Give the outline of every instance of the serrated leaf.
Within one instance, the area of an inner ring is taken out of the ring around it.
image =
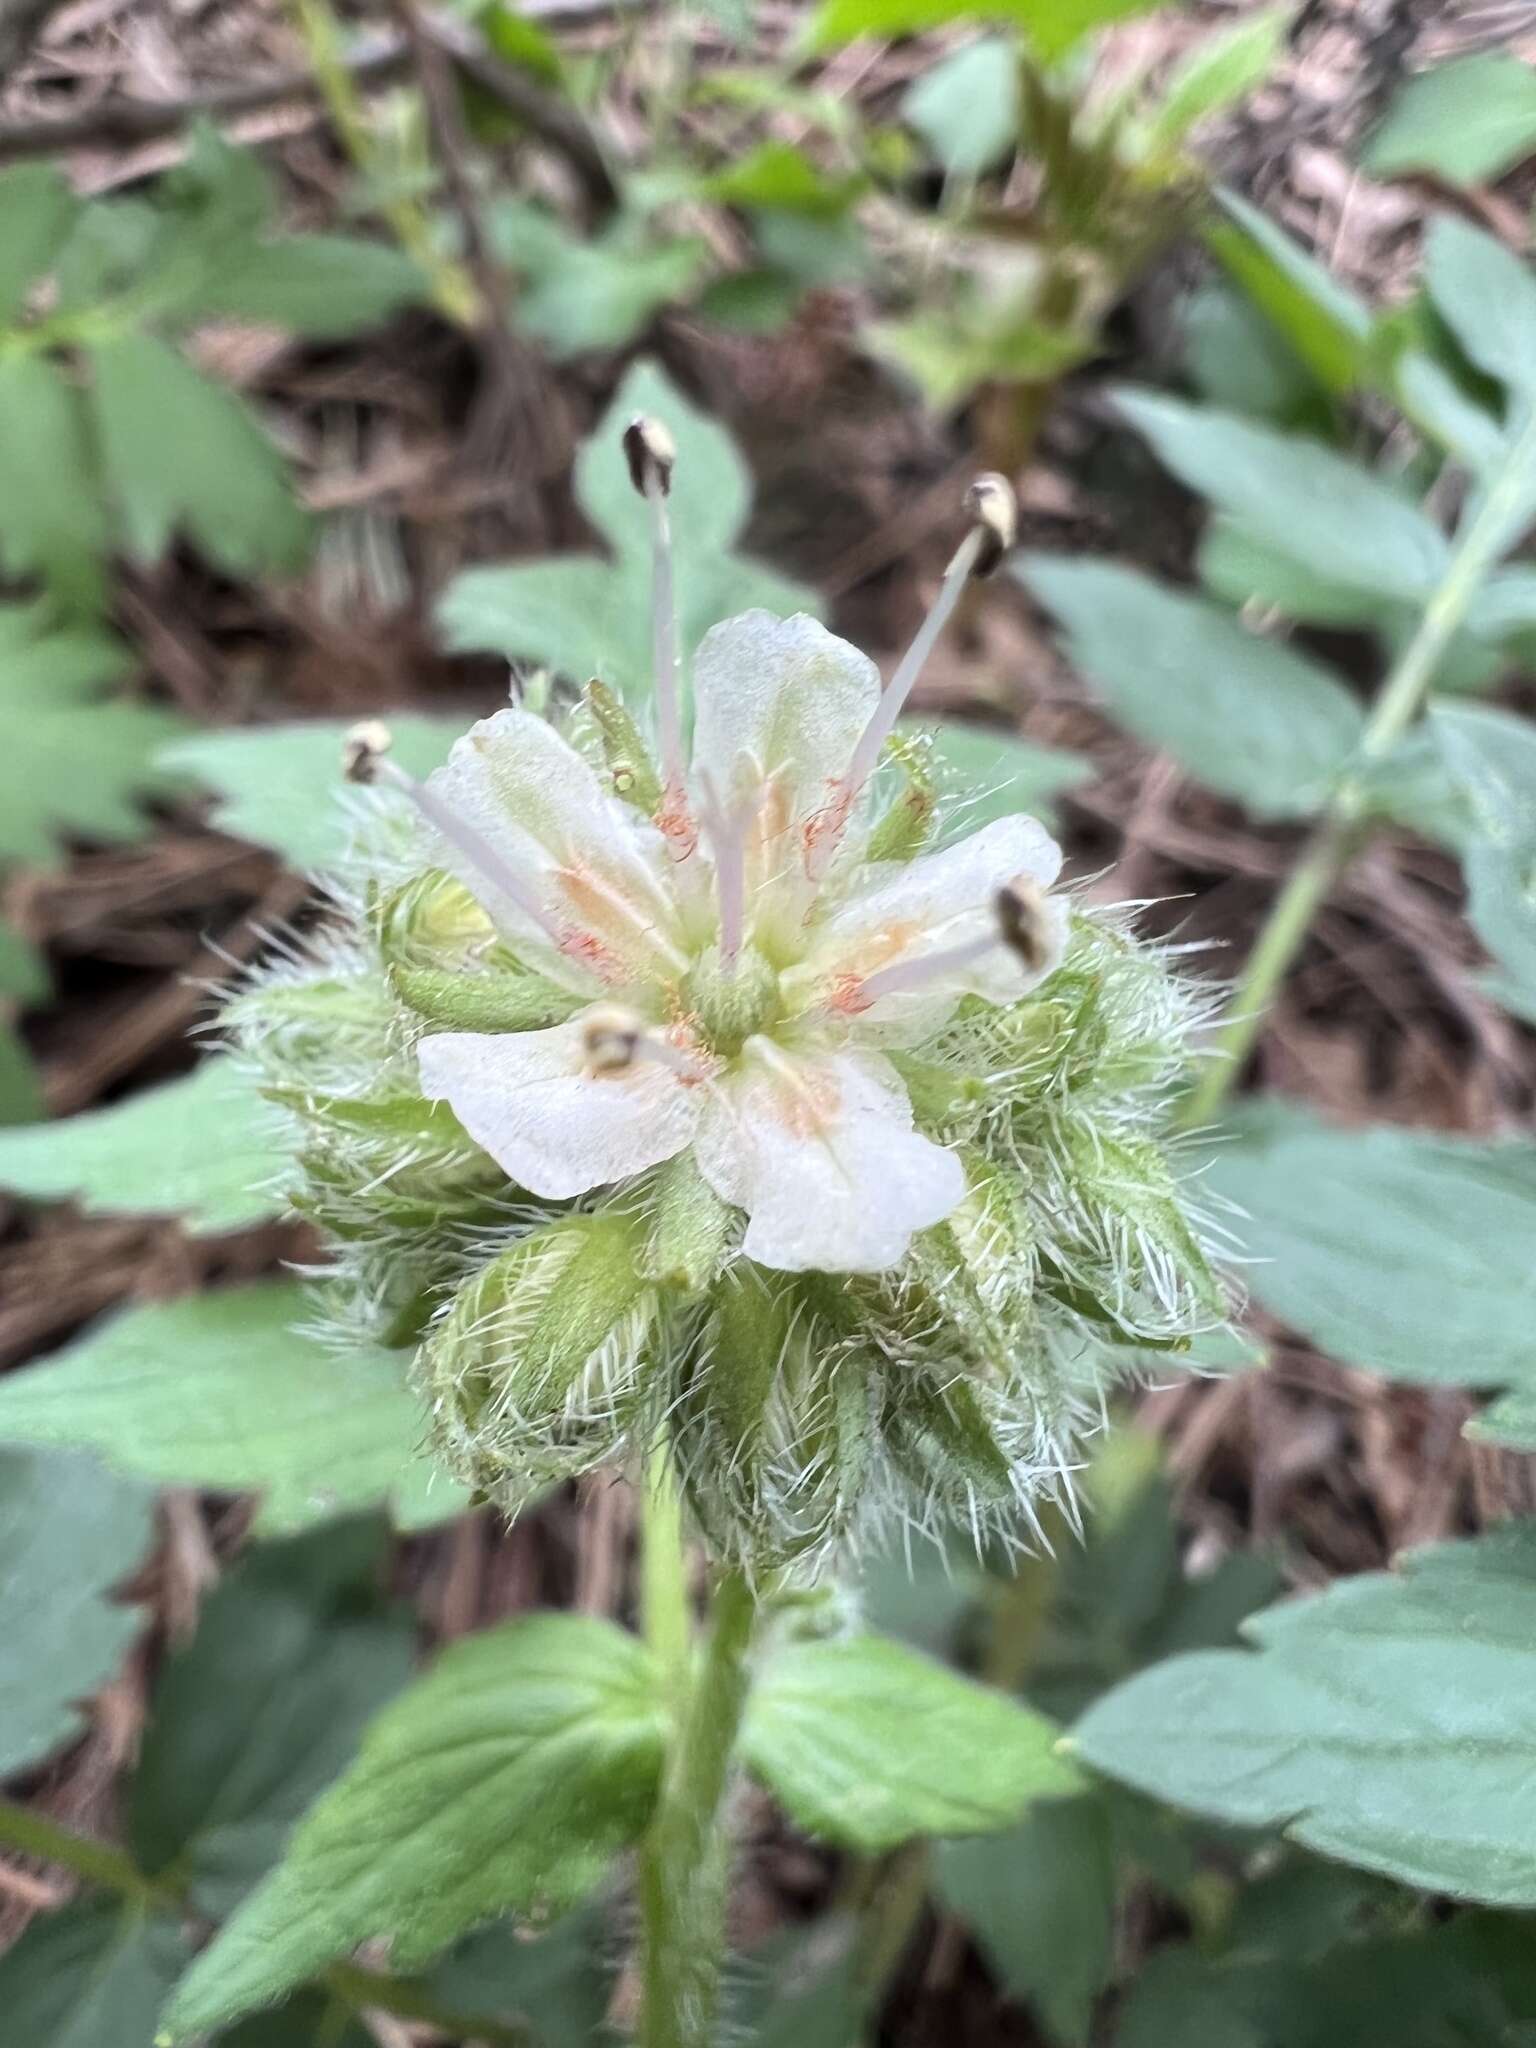
[[[215,792],[209,823],[234,837],[273,849],[296,871],[325,873],[341,857],[359,816],[366,814],[369,802],[344,782],[341,766],[343,743],[350,726],[347,721],[307,721],[196,734],[162,750],[161,765]],[[392,738],[391,758],[421,779],[442,763],[470,720],[406,715],[387,719]]]
[[[310,521],[297,502],[281,457],[239,397],[204,378],[171,348],[151,335],[136,332],[90,346],[91,396],[108,487],[116,501],[129,547],[146,560],[157,560],[177,532],[184,532],[216,563],[236,574],[293,571],[303,564],[311,539]]]
[[[1055,1725],[999,1693],[977,1686],[896,1643],[871,1635],[846,1640],[795,1644],[780,1651],[762,1673],[748,1703],[743,1738],[744,1759],[802,1828],[864,1854],[880,1853],[918,1835],[968,1835],[1010,1826],[1034,1799],[1069,1795],[1080,1787],[1074,1771],[1055,1754]]]
[[[364,1520],[248,1551],[202,1606],[194,1640],[171,1655],[158,1678],[143,1746],[128,1792],[127,1828],[130,1850],[147,1876],[175,1875],[200,1913],[223,1919],[278,1859],[293,1823],[351,1760],[367,1721],[409,1680],[415,1635],[408,1610],[387,1607],[377,1591],[385,1554],[385,1527]]]
[[[1228,108],[1265,82],[1283,46],[1295,9],[1288,3],[1262,10],[1216,30],[1199,41],[1175,69],[1148,125],[1148,139],[1155,149],[1174,149],[1200,121]]]
[[[915,34],[959,19],[1008,23],[1025,33],[1039,56],[1049,61],[1061,57],[1090,32],[1151,9],[1158,0],[980,0],[860,0],[824,0],[805,31],[804,41],[808,50],[826,49],[864,37],[895,38]]]
[[[402,306],[425,295],[425,281],[417,265],[397,249],[352,237],[321,233],[293,235],[247,247],[203,285],[194,308],[199,314],[269,324],[314,338],[346,338],[379,323]]]
[[[1445,575],[1450,550],[1440,528],[1386,482],[1313,439],[1280,434],[1237,417],[1150,392],[1121,392],[1117,405],[1179,479],[1235,518],[1253,535],[1331,581],[1414,603],[1426,602]]]
[[[1279,1827],[1307,1846],[1420,1887],[1502,1905],[1531,1906],[1536,1894],[1536,1525],[1516,1526],[1480,1538],[1408,1554],[1400,1575],[1370,1574],[1338,1582],[1325,1593],[1269,1610],[1247,1626],[1259,1652],[1211,1652],[1173,1659],[1133,1678],[1092,1707],[1073,1732],[1074,1752],[1095,1769],[1239,1827]]]
[[[1409,172],[1427,172],[1464,187],[1496,179],[1536,150],[1536,70],[1509,51],[1486,50],[1459,57],[1409,79],[1397,91],[1383,120],[1370,138],[1361,161],[1371,176],[1391,178]]]
[[[1005,37],[985,37],[945,56],[918,77],[902,97],[902,117],[922,136],[935,158],[952,177],[975,178],[1011,153],[1019,144],[1022,109],[1018,53]]]
[[[92,1446],[116,1469],[161,1483],[262,1493],[258,1527],[271,1534],[294,1531],[349,1511],[388,1502],[401,1528],[428,1527],[457,1513],[466,1498],[422,1453],[420,1408],[405,1386],[401,1354],[363,1346],[337,1352],[300,1333],[308,1307],[301,1288],[288,1281],[265,1281],[121,1311],[57,1356],[0,1379],[0,1440]]]
[[[201,1234],[235,1230],[280,1214],[285,1204],[271,1183],[283,1157],[271,1132],[271,1113],[232,1059],[207,1058],[186,1077],[143,1090],[115,1104],[32,1129],[0,1133],[0,1188],[36,1201],[77,1200],[86,1213],[182,1214],[186,1227]]]
[[[1234,193],[1222,189],[1217,195],[1222,213],[1204,227],[1205,243],[1229,275],[1325,390],[1341,394],[1355,387],[1368,367],[1373,326],[1371,311],[1272,220]]]
[[[14,1947],[0,1957],[0,2005],[15,2041],[27,2048],[151,2048],[158,2010],[190,1951],[184,1935],[173,1921],[145,1917],[138,1909],[99,1901],[78,1901],[34,1920]]]
[[[1425,253],[1425,284],[1435,309],[1451,329],[1467,358],[1487,375],[1529,398],[1536,398],[1536,279],[1530,268],[1494,237],[1442,212],[1430,224]]]
[[[8,485],[0,495],[0,567],[11,577],[39,576],[65,610],[88,615],[99,609],[103,593],[100,556],[106,540],[98,480],[87,443],[80,397],[57,364],[30,350],[0,357],[0,444],[4,445]]]
[[[1117,716],[1137,737],[1172,754],[1178,764],[1213,788],[1238,799],[1260,817],[1307,816],[1317,810],[1358,743],[1364,722],[1356,701],[1330,673],[1282,643],[1249,633],[1234,617],[1200,600],[1175,592],[1134,571],[1108,564],[1031,555],[1017,567],[1020,578],[1067,629],[1071,657],[1105,695]]]
[[[112,637],[86,628],[49,632],[34,609],[0,608],[0,722],[7,736],[0,758],[0,856],[45,866],[55,859],[60,839],[67,834],[108,842],[133,838],[148,830],[138,800],[169,788],[173,780],[155,764],[156,750],[186,729],[182,719],[155,706],[102,694],[131,667],[127,649]]]
[[[944,720],[935,725],[907,720],[902,731],[927,734],[942,792],[956,803],[960,824],[967,832],[995,819],[1023,811],[1050,821],[1054,796],[1091,778],[1095,769],[1088,756],[1027,741],[1010,732],[954,720]]]
[[[0,218],[6,226],[0,245],[0,327],[16,322],[33,284],[52,268],[58,250],[69,231],[79,205],[66,179],[54,164],[21,163],[0,172]]]
[[[632,487],[621,445],[623,429],[636,412],[653,415],[667,424],[679,449],[669,506],[674,537],[680,640],[685,658],[712,624],[756,605],[777,612],[820,611],[815,594],[731,552],[751,504],[751,480],[725,431],[687,402],[655,366],[643,361],[632,367],[577,461],[576,488],[583,509],[613,550],[613,560],[580,555],[466,571],[453,581],[438,608],[438,620],[447,644],[456,651],[483,650],[548,666],[580,683],[595,674],[637,699],[649,691],[650,533],[647,509]]]
[[[575,1900],[591,1888],[612,1856],[646,1826],[654,1799],[664,1739],[649,1659],[641,1644],[604,1621],[538,1614],[456,1643],[372,1725],[356,1763],[299,1824],[286,1858],[195,1962],[170,2004],[163,2024],[178,2041],[256,2007],[366,1939],[389,1933],[396,1962],[409,1969],[466,1929],[500,1911]]]
[[[0,1664],[0,1779],[32,1763],[78,1732],[77,1703],[111,1677],[141,1620],[131,1608],[107,1604],[102,1595],[132,1572],[151,1538],[151,1498],[144,1487],[104,1472],[90,1458],[49,1451],[0,1448],[0,1637],[6,1648]]]
[[[1251,1264],[1249,1283],[1265,1306],[1345,1364],[1403,1379],[1450,1385],[1494,1387],[1529,1379],[1533,1369],[1532,1329],[1536,1322],[1536,1273],[1527,1254],[1536,1236],[1536,1145],[1520,1140],[1486,1142],[1404,1129],[1332,1130],[1272,1102],[1255,1128],[1218,1150],[1205,1185],[1248,1212],[1239,1227]]]
[[[1019,1826],[991,1836],[940,1844],[935,1861],[936,1891],[944,1906],[974,1932],[1001,1989],[1033,2005],[1051,2039],[1070,2048],[1086,2042],[1095,1999],[1107,1983],[1112,1969],[1116,1875],[1108,1807],[1102,1795],[1086,1793],[1074,1798],[1036,1802]]]

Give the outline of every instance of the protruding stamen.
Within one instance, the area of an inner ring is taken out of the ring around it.
[[[568,936],[531,887],[477,829],[462,818],[428,786],[385,757],[383,747],[376,742],[381,731],[388,740],[387,728],[368,725],[356,727],[347,737],[343,764],[352,780],[383,783],[404,793],[437,833],[463,856],[494,896],[501,897],[538,926],[556,947],[565,952]]]
[[[393,746],[393,735],[387,724],[378,720],[365,720],[354,725],[345,736],[342,751],[342,772],[347,781],[365,785],[375,781],[383,758]]]
[[[641,1060],[655,1061],[687,1079],[704,1078],[689,1056],[648,1025],[637,1014],[618,1005],[600,1005],[590,1010],[583,1021],[582,1042],[587,1071],[596,1076],[626,1072]]]
[[[974,521],[948,566],[935,601],[891,679],[859,739],[847,769],[831,802],[816,821],[807,842],[807,867],[813,879],[820,879],[840,842],[853,809],[919,677],[972,576],[990,575],[1011,545],[1016,531],[1015,498],[1005,479],[994,472],[977,477],[966,493],[965,504]]]
[[[1005,883],[993,896],[994,928],[951,946],[903,959],[858,980],[841,992],[839,1006],[855,1014],[886,995],[909,992],[962,972],[998,948],[1008,948],[1029,972],[1037,975],[1051,963],[1056,932],[1046,907],[1046,893],[1032,877],[1022,874]]]
[[[1002,940],[1030,973],[1039,973],[1050,961],[1057,932],[1047,912],[1045,892],[1033,877],[1020,874],[997,891],[994,903]]]
[[[691,851],[696,838],[688,810],[678,668],[676,611],[672,546],[668,500],[676,451],[671,434],[660,421],[639,415],[625,428],[624,448],[633,484],[647,503],[652,529],[652,610],[654,682],[659,746],[664,786],[660,814],[662,829],[682,856]]]
[[[739,803],[728,811],[709,777],[702,777],[707,802],[699,819],[709,839],[714,868],[719,917],[719,950],[722,963],[729,969],[737,959],[744,937],[746,900],[746,846],[751,814],[751,803]]]

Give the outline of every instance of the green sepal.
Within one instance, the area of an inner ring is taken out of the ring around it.
[[[489,970],[469,973],[402,965],[389,968],[390,984],[402,1002],[428,1024],[445,1029],[513,1033],[544,1028],[562,1022],[581,1007],[581,999],[530,973]]]
[[[446,962],[482,961],[488,950],[498,945],[493,922],[464,884],[442,869],[429,869],[393,889],[370,891],[367,910],[386,971],[404,967],[441,968]]]
[[[639,1271],[644,1223],[632,1213],[617,1210],[563,1217],[520,1238],[462,1285],[419,1353],[416,1373],[429,1402],[436,1447],[457,1476],[511,1509],[557,1481],[590,1469],[617,1454],[636,1419],[649,1376],[658,1299]]]
[[[949,1065],[898,1051],[888,1055],[904,1083],[918,1128],[929,1134],[942,1132],[946,1143],[971,1134],[979,1122],[989,1091],[985,1080]]]
[[[901,1363],[887,1375],[883,1419],[884,1435],[895,1460],[915,1488],[963,1515],[973,1503],[1008,1504],[1015,1496],[1012,1461],[991,1426],[981,1394],[965,1377],[954,1377],[942,1385],[920,1370]]]
[[[659,1167],[651,1187],[651,1230],[639,1264],[644,1277],[666,1288],[688,1294],[700,1294],[708,1290],[720,1273],[734,1229],[736,1212],[716,1195],[701,1176],[690,1150]]]
[[[897,734],[886,743],[885,758],[898,763],[904,772],[905,784],[876,824],[868,842],[866,857],[872,861],[908,862],[921,852],[931,839],[936,817],[937,791],[931,772],[930,744],[926,734]]]
[[[661,808],[662,784],[636,721],[615,693],[596,677],[587,684],[583,699],[598,729],[611,788],[619,798],[650,818]]]

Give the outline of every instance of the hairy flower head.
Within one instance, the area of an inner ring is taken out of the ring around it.
[[[1009,815],[933,846],[939,813],[922,758],[893,729],[913,682],[969,576],[992,568],[1011,539],[1011,498],[987,478],[969,500],[973,521],[926,623],[885,691],[873,663],[811,619],[750,612],[708,632],[691,661],[691,739],[678,670],[667,512],[672,443],[654,422],[635,422],[625,445],[655,536],[653,734],[596,682],[563,725],[514,706],[476,724],[423,784],[392,767],[381,728],[356,730],[347,770],[402,797],[341,922],[304,961],[284,963],[232,1005],[230,1023],[304,1133],[297,1199],[338,1247],[326,1296],[346,1323],[415,1343],[438,1442],[455,1469],[508,1503],[667,1427],[699,1524],[718,1551],[754,1564],[819,1553],[872,1510],[1006,1523],[1065,1472],[1073,1428],[1100,1408],[1114,1346],[1179,1346],[1223,1309],[1156,1124],[1197,1007],[1161,961],[1110,918],[1074,916],[1056,885],[1061,852],[1037,820]]]

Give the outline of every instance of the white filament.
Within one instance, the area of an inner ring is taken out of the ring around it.
[[[405,794],[444,840],[456,848],[492,890],[532,920],[557,947],[563,947],[567,935],[533,890],[492,845],[427,786],[388,759],[379,758],[374,767],[375,776]]]
[[[706,771],[699,775],[707,801],[700,814],[700,821],[708,837],[713,858],[719,918],[719,948],[722,961],[727,967],[734,963],[744,939],[746,895],[746,846],[750,809],[742,803],[727,811]]]
[[[667,495],[660,477],[653,472],[646,481],[645,494],[652,524],[652,617],[654,684],[660,750],[664,784],[669,796],[682,792],[686,783],[678,669],[676,611],[672,544]]]
[[[896,962],[864,978],[860,985],[860,995],[870,1003],[890,994],[910,991],[947,978],[982,959],[1002,943],[1000,936],[995,931],[923,955]]]

